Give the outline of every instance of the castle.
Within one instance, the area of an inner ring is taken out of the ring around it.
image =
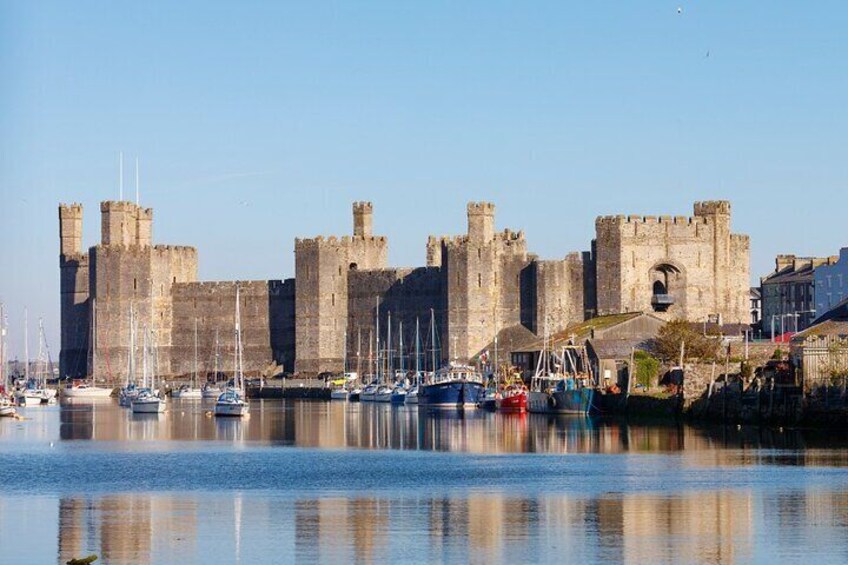
[[[240,288],[245,369],[253,374],[282,367],[308,376],[354,368],[368,373],[366,359],[380,349],[399,359],[413,349],[416,322],[426,329],[433,318],[439,340],[428,348],[437,350],[439,360],[474,361],[490,349],[496,335],[514,328],[539,334],[563,330],[569,323],[604,314],[648,310],[665,317],[744,323],[748,318],[749,238],[730,232],[730,204],[724,201],[695,203],[694,217],[598,217],[592,251],[569,254],[560,260],[542,260],[528,251],[523,231],[495,231],[495,206],[484,202],[468,204],[465,235],[427,238],[425,267],[412,268],[388,267],[388,238],[373,234],[373,208],[370,202],[353,203],[353,236],[295,239],[295,279],[261,281],[197,282],[197,250],[191,247],[152,244],[153,211],[130,202],[101,203],[101,243],[82,251],[83,210],[79,204],[60,205],[61,339],[60,371],[63,376],[83,376],[92,372],[120,383],[128,375],[131,327],[139,348],[145,339],[155,353],[156,371],[166,377],[193,373],[196,347],[199,371],[232,371],[236,287]],[[91,335],[97,335],[96,357],[91,354]]]

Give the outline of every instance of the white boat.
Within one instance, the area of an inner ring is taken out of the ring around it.
[[[379,385],[373,383],[366,386],[362,391],[360,395],[360,402],[374,402]]]
[[[131,404],[133,414],[144,413],[163,413],[166,409],[165,401],[148,389],[142,389],[142,390]]]
[[[18,406],[23,406],[27,407],[41,405],[43,400],[42,390],[38,389],[24,389],[15,393],[15,401]]]
[[[405,400],[405,404],[418,404],[418,397],[419,387],[417,384],[412,386],[406,394]]]
[[[392,398],[393,389],[386,385],[381,385],[376,392],[375,397],[375,401],[378,402],[387,403],[391,402]]]
[[[96,386],[97,341],[96,322],[96,299],[92,298],[91,314],[92,318],[91,346],[92,360],[92,364],[90,373],[91,377],[90,382],[80,381],[74,381],[66,385],[61,391],[62,397],[75,398],[109,398],[112,394],[114,389]]]
[[[236,288],[236,311],[235,315],[236,353],[236,364],[233,381],[233,387],[228,389],[217,398],[214,411],[215,416],[228,417],[241,417],[247,415],[249,411],[249,406],[245,399],[244,388],[243,361],[243,357],[240,322],[240,290],[238,286]]]
[[[194,332],[194,368],[193,377],[191,385],[183,385],[178,389],[173,391],[171,394],[173,398],[188,400],[198,400],[203,398],[203,391],[197,387],[198,366],[197,353],[198,346],[197,333],[197,320],[195,317]]]
[[[79,384],[68,384],[62,391],[62,396],[69,398],[107,398],[111,396],[113,392],[112,389],[100,387],[92,386],[85,383]]]
[[[151,363],[148,361],[151,353],[153,339],[152,332],[145,329],[143,336],[142,355],[142,376],[143,386],[138,392],[135,398],[131,400],[131,407],[134,414],[141,413],[160,413],[165,412],[166,408],[165,400],[159,394],[159,392],[156,388],[156,371],[157,367],[151,367]],[[151,346],[148,345],[148,333],[151,333]],[[150,380],[150,388],[146,387]]]
[[[237,389],[229,388],[217,398],[215,409],[215,416],[222,416],[241,417],[247,415],[249,411],[249,406],[245,401],[243,397]]]
[[[198,400],[203,398],[203,391],[199,388],[194,388],[188,385],[182,385],[179,389],[172,391],[171,395],[174,398],[186,400]]]
[[[331,390],[330,396],[331,400],[347,400],[349,394],[348,390],[342,387],[338,387],[340,388],[335,388]]]
[[[4,404],[0,406],[0,417],[12,416],[16,414],[16,410],[14,406],[10,404]]]
[[[202,399],[217,399],[224,391],[219,387],[213,384],[207,383],[202,389],[201,394]]]

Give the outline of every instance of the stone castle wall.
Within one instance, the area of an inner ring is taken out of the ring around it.
[[[369,343],[376,344],[375,319],[378,298],[380,303],[380,342],[385,350],[391,311],[395,366],[399,365],[399,329],[402,322],[405,350],[414,350],[414,326],[419,319],[425,348],[432,349],[429,336],[431,309],[436,320],[440,360],[474,360],[501,330],[520,325],[536,333],[555,332],[597,314],[653,310],[658,287],[675,300],[662,316],[701,320],[718,313],[724,322],[745,321],[747,313],[749,239],[730,232],[730,205],[725,202],[696,203],[694,217],[601,217],[596,220],[596,238],[590,251],[556,260],[541,260],[528,252],[523,232],[495,231],[495,205],[483,202],[468,204],[465,235],[427,238],[425,268],[388,268],[387,238],[373,235],[373,205],[362,201],[353,204],[353,236],[295,239],[295,278],[283,281],[197,282],[197,251],[192,247],[152,245],[152,211],[128,202],[104,202],[101,206],[101,243],[82,253],[82,206],[60,205],[60,255],[62,326],[61,374],[80,376],[90,371],[88,355],[92,305],[96,304],[98,343],[97,373],[119,382],[127,378],[130,306],[136,321],[139,350],[144,327],[153,332],[161,375],[188,375],[194,371],[194,320],[198,323],[199,372],[208,373],[214,365],[215,331],[219,337],[221,370],[231,372],[235,287],[241,287],[246,370],[257,373],[275,365],[307,375],[344,369],[369,372],[374,369],[365,363]]]
[[[203,380],[207,374],[213,374],[216,366],[216,348],[218,371],[230,374],[234,371],[236,287],[239,287],[244,370],[252,374],[259,373],[274,365],[290,371],[294,363],[294,279],[283,281],[194,282],[173,284],[173,321],[170,346],[170,374],[184,376],[194,373],[195,353],[195,322],[197,329],[197,358],[198,372]]]

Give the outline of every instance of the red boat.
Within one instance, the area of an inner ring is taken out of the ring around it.
[[[502,412],[506,412],[521,413],[527,411],[527,400],[528,396],[526,388],[523,386],[511,385],[502,392],[501,396],[497,401],[497,409]]]

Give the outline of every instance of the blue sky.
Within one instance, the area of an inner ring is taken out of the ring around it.
[[[28,305],[31,321],[43,314],[54,360],[59,354],[57,203],[75,201],[85,204],[85,245],[99,239],[99,200],[118,198],[118,151],[126,155],[126,192],[132,191],[132,159],[140,157],[142,203],[155,208],[154,238],[159,242],[198,246],[201,279],[260,279],[292,276],[294,237],[350,232],[350,202],[364,198],[375,202],[375,231],[390,237],[390,263],[401,266],[423,265],[426,235],[463,233],[466,201],[495,201],[498,227],[524,228],[531,250],[548,259],[589,248],[596,215],[617,213],[689,215],[694,200],[724,198],[734,201],[734,229],[752,237],[752,276],[768,273],[777,252],[828,255],[847,245],[848,164],[845,135],[848,130],[848,2],[761,1],[435,2],[0,2],[0,250],[5,273],[0,279],[0,297],[9,311],[11,353],[20,353],[23,310]]]

